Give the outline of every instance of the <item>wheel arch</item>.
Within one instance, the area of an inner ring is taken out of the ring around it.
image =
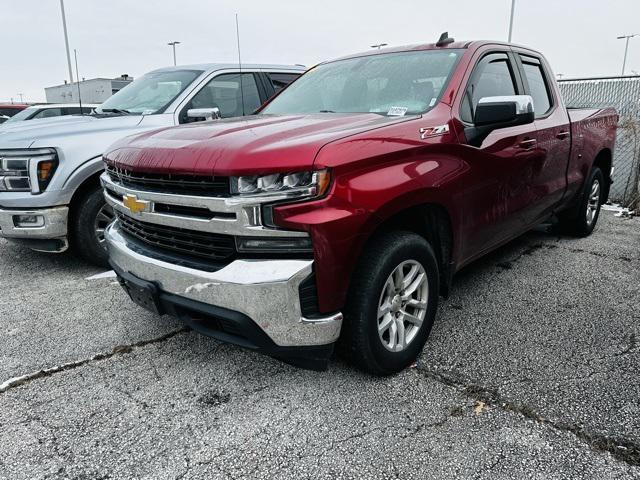
[[[592,168],[595,166],[599,167],[602,171],[606,181],[604,194],[605,201],[609,199],[610,188],[612,181],[611,177],[613,165],[612,164],[613,157],[612,152],[609,148],[604,148],[598,152],[598,153],[595,157]]]
[[[429,242],[436,254],[440,271],[440,293],[445,297],[449,295],[451,282],[455,269],[453,258],[454,244],[454,233],[452,219],[448,210],[443,204],[430,202],[417,204],[401,209],[396,210],[386,216],[371,232],[365,241],[365,245],[381,233],[392,230],[401,230],[410,231],[423,237]]]
[[[101,168],[99,171],[92,173],[85,177],[83,181],[77,185],[72,195],[69,205],[69,217],[73,219],[80,206],[79,199],[95,188],[100,186],[100,176],[103,170]]]

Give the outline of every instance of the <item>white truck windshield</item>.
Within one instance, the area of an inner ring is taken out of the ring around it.
[[[108,113],[135,114],[149,114],[160,113],[203,72],[199,70],[172,70],[174,71],[154,72],[148,73],[124,88],[105,101],[100,107],[95,109],[98,114]]]

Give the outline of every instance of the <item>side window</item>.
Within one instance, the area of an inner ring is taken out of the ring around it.
[[[218,107],[222,118],[228,118],[251,114],[262,104],[254,75],[250,73],[231,73],[217,76],[208,82],[188,103],[181,113],[180,122],[187,123],[195,120],[187,117],[187,109]],[[242,80],[242,89],[240,83]]]
[[[266,73],[267,76],[270,80],[274,89],[275,94],[281,90],[299,77],[299,74],[289,73]]]
[[[537,60],[530,61],[527,56],[521,56],[522,64],[524,72],[529,88],[529,92],[533,99],[534,109],[536,118],[543,116],[550,110],[552,103],[547,81],[546,81],[542,66]]]
[[[48,118],[60,116],[62,115],[62,109],[60,108],[51,108],[49,109],[45,109],[41,110],[31,117],[31,119],[35,119]]]
[[[507,54],[490,54],[483,58],[476,66],[467,87],[463,100],[460,113],[462,120],[469,123],[473,123],[473,115],[479,100],[484,97],[497,96],[515,95],[517,91],[514,74],[507,56]]]
[[[64,110],[66,110],[66,115],[76,115],[81,113],[81,112],[79,107],[68,107]],[[83,110],[87,110],[84,108],[83,106]]]

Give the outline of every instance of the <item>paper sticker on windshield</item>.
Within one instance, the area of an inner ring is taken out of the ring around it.
[[[404,116],[406,113],[408,109],[407,107],[397,107],[395,106],[390,108],[387,114],[389,116]]]

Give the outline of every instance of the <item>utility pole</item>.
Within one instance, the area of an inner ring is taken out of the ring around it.
[[[70,83],[73,83],[73,79],[72,66],[70,54],[68,36],[66,23],[66,19],[64,5],[64,0],[60,0],[60,4],[62,17],[62,21],[64,34],[65,43],[68,66],[69,77]]]
[[[638,36],[638,34],[634,34],[630,35],[626,35],[618,36],[617,39],[626,39],[624,56],[622,69],[621,76],[624,76],[625,74],[626,63],[629,44],[629,40],[634,37]]]
[[[381,43],[379,44],[371,45],[371,48],[378,48],[376,49],[380,50],[380,48],[389,45],[386,43]]]
[[[78,50],[74,49],[75,65],[76,69],[76,73],[78,92],[79,106],[81,114],[82,114],[82,103],[81,96],[80,79],[78,67],[77,55],[77,51]]]
[[[509,44],[512,40],[513,23],[514,19],[515,4],[516,0],[512,0],[511,7],[510,19],[508,37]]]
[[[166,45],[172,46],[173,50],[173,58],[174,66],[178,65],[177,64],[176,61],[176,45],[182,43],[179,41],[172,41],[174,42],[170,42]]]

